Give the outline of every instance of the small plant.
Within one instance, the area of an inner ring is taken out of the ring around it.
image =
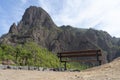
[[[78,62],[72,62],[68,64],[70,66],[67,68],[77,70],[84,70],[88,68],[89,68],[89,66],[84,64],[82,64]]]

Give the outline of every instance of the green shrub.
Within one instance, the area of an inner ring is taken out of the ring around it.
[[[41,47],[35,43],[31,42],[27,42],[29,43],[25,43],[24,45],[18,45],[15,47],[8,45],[1,45],[0,48],[0,60],[6,60],[6,59],[14,61],[16,64],[16,65],[20,65],[22,66],[26,65],[31,66],[46,67],[59,67],[59,58],[58,60],[57,56],[50,52],[46,49]]]
[[[15,47],[13,46],[8,45],[4,44],[0,45],[0,63],[3,60],[11,60],[16,64],[14,65],[28,66],[32,66],[43,67],[56,68],[60,67],[60,63],[58,57],[54,54],[47,50],[48,49],[43,48],[37,44],[33,42],[28,42],[23,45],[16,45]],[[75,63],[67,63],[67,67],[68,69],[72,68],[73,69],[77,69],[82,70],[88,68],[88,66],[84,65],[79,64],[81,63],[77,63],[73,62]],[[64,63],[63,64],[62,62],[61,67],[64,67]]]

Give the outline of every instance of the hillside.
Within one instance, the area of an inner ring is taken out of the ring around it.
[[[0,40],[0,44],[7,44],[14,45],[14,46],[18,44],[24,44],[27,42],[34,42],[45,48],[46,48],[50,51],[54,52],[69,51],[81,50],[92,49],[99,49],[103,50],[104,56],[106,59],[106,61],[111,61],[115,58],[119,56],[120,56],[119,51],[120,53],[120,40],[114,37],[114,38],[110,36],[107,32],[103,31],[99,31],[94,29],[86,29],[72,28],[74,27],[67,25],[69,26],[64,26],[58,27],[53,21],[47,12],[40,7],[30,6],[30,7],[26,9],[24,14],[21,20],[18,24],[13,23],[13,25],[11,25],[9,32],[1,37]]]
[[[37,44],[33,42],[30,42],[26,43],[24,45],[20,45],[12,46],[4,44],[0,45],[0,64],[9,65],[24,66],[29,66],[44,67],[51,68],[55,68],[59,67],[59,60],[56,56],[56,55],[51,53],[51,52],[46,49],[41,47]]]

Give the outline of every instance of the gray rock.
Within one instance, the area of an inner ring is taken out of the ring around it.
[[[114,38],[110,36],[107,32],[103,31],[99,31],[94,29],[84,29],[74,28],[68,25],[69,26],[65,26],[57,27],[56,25],[51,18],[47,12],[40,7],[30,6],[31,7],[27,8],[22,18],[22,19],[18,24],[18,25],[13,24],[10,29],[8,33],[4,35],[0,38],[0,42],[1,44],[4,43],[13,45],[20,44],[24,44],[24,43],[29,41],[33,41],[37,43],[41,46],[44,47],[53,52],[71,51],[85,50],[88,49],[101,49],[105,52],[107,52],[105,55],[105,53],[103,54],[105,59],[110,61],[119,56],[120,56],[119,53],[120,52],[119,45],[116,43],[119,42],[120,43],[119,39]],[[115,42],[116,40],[117,42]]]
[[[13,23],[10,28],[9,33],[17,34],[18,32],[17,27],[15,23]]]

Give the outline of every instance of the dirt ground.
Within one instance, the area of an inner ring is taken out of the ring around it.
[[[95,68],[88,69],[84,71],[78,72],[61,72],[45,71],[35,71],[19,70],[0,70],[0,80],[120,80],[120,58],[117,59],[112,62],[98,67],[93,67]]]

